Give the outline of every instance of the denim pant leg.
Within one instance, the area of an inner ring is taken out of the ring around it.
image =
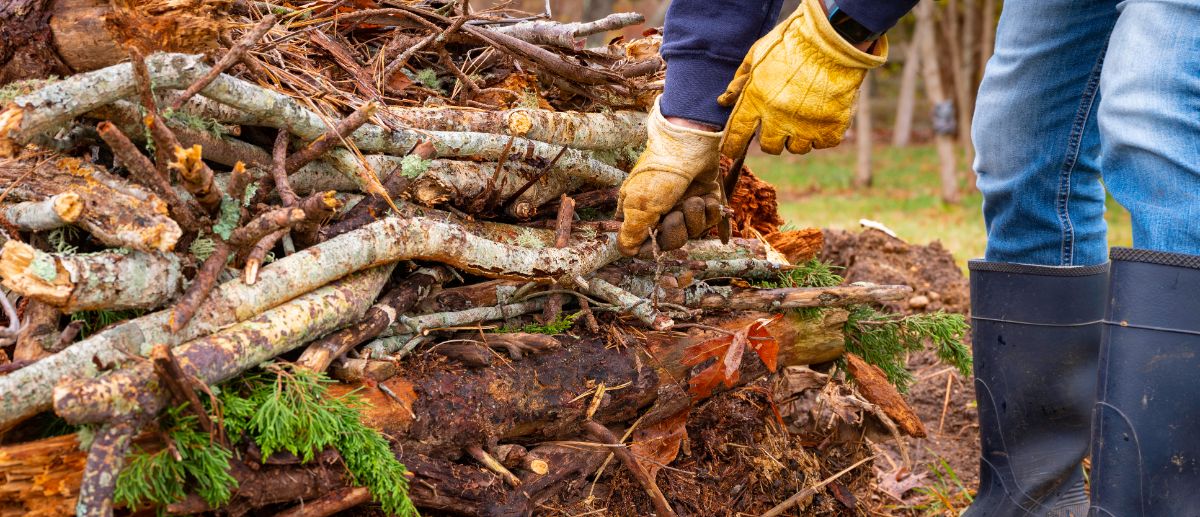
[[[1113,33],[1101,81],[1102,102],[1098,111],[1102,145],[1101,169],[1110,192],[1132,215],[1134,246],[1138,248],[1200,255],[1200,31],[1200,4],[1192,0],[1128,0],[1120,3],[1120,16]]]
[[[986,261],[1059,266],[1097,265],[1107,260],[1106,229],[1104,218],[1104,191],[1101,185],[1098,158],[1100,145],[1094,108],[1099,99],[1099,80],[1109,35],[1117,18],[1116,1],[1016,0],[1005,2],[997,30],[995,53],[987,65],[978,96],[972,134],[977,156],[974,164],[987,228]]]

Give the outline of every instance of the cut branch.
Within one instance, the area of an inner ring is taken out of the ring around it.
[[[493,32],[505,34],[533,44],[556,46],[564,49],[579,50],[583,47],[580,38],[644,23],[646,19],[641,13],[613,13],[601,19],[590,22],[563,23],[548,21],[527,21],[512,25],[490,28]]]
[[[24,202],[10,205],[3,209],[4,216],[8,223],[20,230],[29,231],[43,231],[52,230],[72,223],[79,218],[83,210],[83,202],[78,194],[71,192],[67,192],[49,197],[41,201]]]
[[[177,256],[169,253],[151,253],[132,251],[127,253],[57,254],[46,253],[18,241],[10,240],[0,250],[0,275],[4,286],[16,292],[51,305],[66,313],[88,310],[152,309],[162,306],[180,291],[183,281],[182,266]]]
[[[214,65],[205,74],[190,85],[172,102],[171,109],[179,110],[183,103],[202,90],[218,76],[238,62],[248,50],[260,40],[275,24],[277,17],[273,14],[267,14],[253,28],[242,36]]]

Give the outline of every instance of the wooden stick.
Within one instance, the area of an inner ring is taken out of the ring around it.
[[[861,465],[875,458],[877,456],[872,456],[863,459],[811,487],[804,489],[790,497],[786,500],[760,516],[761,517],[777,517],[781,515],[789,509],[802,501],[815,495],[816,491],[827,485]]]
[[[285,170],[287,174],[293,173],[306,164],[318,158],[350,136],[355,130],[364,125],[377,110],[378,105],[373,102],[368,102],[331,128],[327,129],[326,133],[314,140],[306,147],[288,157],[285,163]]]
[[[204,262],[186,291],[176,304],[171,314],[169,323],[172,332],[178,332],[190,321],[215,286],[220,273],[225,267],[232,250],[228,243],[220,239],[215,239],[215,246],[213,252]]]
[[[274,247],[276,243],[289,232],[286,230],[279,230],[260,239],[251,249],[247,254],[245,265],[243,269],[243,280],[246,285],[254,285],[257,281],[259,271],[266,256]]]
[[[470,455],[484,466],[498,475],[513,488],[521,487],[521,480],[478,445],[469,445],[465,449]]]
[[[629,449],[603,425],[590,419],[585,425],[585,429],[592,438],[602,443],[612,446],[611,450],[633,475],[650,497],[658,517],[674,517],[676,514],[655,482],[633,456]]]
[[[269,14],[261,19],[253,28],[239,39],[220,60],[200,78],[187,87],[181,95],[177,97],[170,107],[174,110],[178,110],[187,100],[202,90],[222,73],[241,59],[243,55],[267,33],[275,24],[277,17],[273,14]]]
[[[562,193],[556,220],[556,231],[555,248],[566,248],[569,242],[574,215],[574,199]],[[561,294],[555,293],[550,295],[543,309],[543,321],[548,324],[556,320],[562,308],[563,298]]]
[[[291,187],[288,178],[288,174],[286,169],[288,138],[288,133],[286,129],[280,129],[277,134],[273,147],[271,172],[275,185],[275,189],[283,202],[284,206],[296,206],[299,202],[299,198]]]
[[[338,489],[316,500],[305,502],[277,514],[276,517],[326,517],[370,502],[371,496],[369,488],[358,486]]]
[[[154,369],[161,381],[165,384],[176,404],[187,406],[187,410],[197,417],[198,423],[205,432],[211,435],[213,431],[213,423],[192,386],[192,377],[183,372],[168,346],[160,343],[154,346],[151,353]]]
[[[200,227],[198,214],[176,194],[170,183],[148,158],[139,151],[134,143],[111,122],[103,121],[96,126],[101,137],[130,172],[132,177],[139,183],[150,189],[165,201],[171,210],[171,214],[181,227],[189,231],[195,231]]]
[[[96,433],[88,454],[87,461],[79,491],[77,513],[78,517],[111,517],[113,513],[113,496],[117,479],[132,441],[141,426],[134,423],[132,419],[125,418],[102,425]]]

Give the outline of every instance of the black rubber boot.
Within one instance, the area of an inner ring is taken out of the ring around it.
[[[1200,256],[1118,248],[1112,251],[1111,301],[1100,358],[1099,388],[1093,428],[1092,514],[1098,516],[1200,516]]]
[[[1087,496],[1084,491],[1081,463],[1088,451],[1090,415],[1095,398],[1096,370],[1108,281],[1108,264],[1085,267],[1053,267],[972,261],[970,266],[975,385],[979,417],[981,446],[979,491],[965,516],[1082,516],[1087,514]]]

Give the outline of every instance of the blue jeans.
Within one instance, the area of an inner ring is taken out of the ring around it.
[[[1007,0],[999,22],[994,56],[988,63],[978,96],[972,136],[978,154],[974,165],[987,228],[987,261],[1059,266],[1095,265],[1107,261],[1104,186],[1132,215],[1134,247],[1200,255],[1200,2],[1180,0]]]

